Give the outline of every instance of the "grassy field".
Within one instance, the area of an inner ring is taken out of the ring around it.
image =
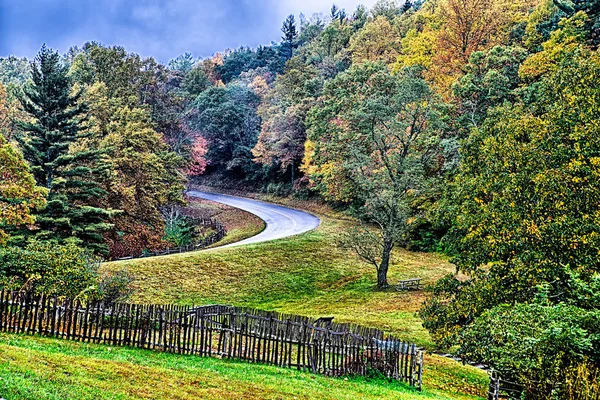
[[[52,339],[0,334],[0,395],[8,400],[154,399],[372,399],[449,399],[454,398],[434,390],[426,390],[421,393],[400,383],[376,380],[327,378],[297,371],[233,361],[158,353],[145,350],[94,345]]]
[[[127,269],[135,275],[135,302],[191,304],[224,303],[316,317],[333,315],[336,321],[358,323],[379,328],[431,350],[434,346],[415,313],[424,299],[424,292],[376,291],[374,269],[336,245],[336,236],[355,222],[319,204],[285,200],[288,205],[308,209],[322,218],[322,224],[317,230],[296,237],[238,248],[221,249],[105,264],[105,270]],[[46,399],[95,398],[303,398],[311,399],[378,398],[473,398],[484,395],[487,376],[483,372],[439,356],[426,355],[423,379],[425,393],[417,393],[403,385],[379,381],[352,380],[346,381],[287,370],[225,361],[153,353],[140,350],[119,349],[62,342],[54,340],[3,335],[0,339],[0,387],[8,400],[26,398]],[[454,269],[444,258],[436,255],[397,250],[388,275],[391,283],[403,278],[422,277],[426,283],[433,282]],[[31,396],[19,392],[19,387],[30,388]],[[91,395],[107,390],[105,397]]]

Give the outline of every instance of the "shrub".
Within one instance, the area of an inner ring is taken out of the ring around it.
[[[7,290],[28,291],[38,294],[87,300],[105,300],[109,302],[121,301],[127,298],[131,293],[130,285],[133,279],[126,271],[122,271],[101,277],[98,272],[100,261],[89,252],[72,243],[60,245],[50,242],[44,242],[32,241],[24,248],[12,247],[0,248],[0,288]]]
[[[98,260],[88,252],[72,243],[64,245],[58,245],[54,243],[33,241],[24,248],[8,247],[0,249],[0,285],[9,290],[15,290],[30,289],[37,293],[44,293],[48,295],[75,297],[94,288],[97,282]]]
[[[124,302],[129,298],[133,291],[131,285],[133,281],[133,276],[126,270],[125,269],[102,276],[100,278],[97,291],[99,299],[100,299],[107,303]]]

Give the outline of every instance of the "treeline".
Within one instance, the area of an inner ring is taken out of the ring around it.
[[[279,194],[318,195],[345,208],[365,223],[343,237],[342,243],[376,268],[378,287],[385,288],[392,249],[399,245],[416,249],[444,251],[452,256],[458,272],[438,282],[420,313],[425,325],[440,348],[453,349],[462,357],[491,365],[506,377],[525,384],[529,398],[563,397],[590,398],[597,394],[600,358],[600,183],[600,94],[600,3],[596,0],[429,0],[417,3],[382,0],[369,10],[361,6],[351,13],[333,6],[329,16],[288,17],[282,25],[282,40],[269,46],[228,51],[200,61],[185,53],[165,66],[117,48],[88,43],[61,56],[43,47],[33,64],[14,58],[0,60],[0,81],[8,89],[0,92],[1,167],[4,184],[0,188],[2,240],[21,249],[36,238],[110,255],[125,250],[157,247],[165,240],[165,219],[160,212],[181,202],[184,179],[203,174],[244,181]]]

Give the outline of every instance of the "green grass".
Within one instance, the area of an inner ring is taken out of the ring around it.
[[[285,398],[306,399],[448,399],[453,398],[435,390],[420,392],[401,383],[361,378],[329,378],[292,370],[225,360],[159,353],[146,350],[86,344],[55,339],[6,334],[0,334],[0,394],[8,400],[29,399],[33,400],[52,399],[185,399],[192,398],[215,399],[281,399]]]
[[[322,218],[322,224],[317,230],[295,237],[237,248],[220,249],[104,264],[104,270],[115,270],[127,267],[135,277],[135,302],[190,304],[224,303],[316,317],[333,315],[338,322],[352,322],[379,328],[431,350],[434,346],[416,313],[425,298],[423,292],[378,291],[375,287],[375,270],[336,245],[336,236],[355,222],[320,205],[286,200],[289,205],[308,209]],[[40,338],[1,335],[0,343],[0,395],[8,399],[135,398],[302,398],[310,399],[473,398],[485,395],[487,377],[484,372],[439,356],[426,354],[423,378],[425,393],[418,393],[400,384],[381,381],[347,380],[321,377],[289,370],[236,362],[155,353],[141,350],[93,346]],[[442,256],[397,250],[389,274],[391,284],[403,278],[421,277],[430,284],[455,269]]]
[[[363,263],[356,257],[336,245],[336,236],[355,222],[326,208],[297,202],[290,205],[308,208],[322,218],[322,224],[317,230],[295,237],[237,248],[223,249],[107,264],[103,267],[109,271],[125,267],[136,276],[134,301],[142,303],[165,303],[190,304],[223,303],[315,317],[332,316],[339,322],[351,322],[379,328],[432,351],[434,345],[416,313],[425,298],[424,292],[399,292],[394,290],[380,291],[375,288],[376,277],[374,268]],[[427,355],[425,360],[424,385],[429,388],[464,394],[483,395],[487,381],[485,373],[438,356]],[[389,282],[394,283],[401,279],[420,277],[427,283],[432,283],[455,269],[445,258],[434,254],[418,253],[396,250],[389,274]]]

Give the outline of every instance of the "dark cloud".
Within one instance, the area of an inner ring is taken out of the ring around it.
[[[281,23],[287,14],[302,11],[309,15],[315,12],[327,12],[330,3],[317,0],[174,0],[162,1],[152,0],[0,0],[0,57],[11,55],[31,57],[37,52],[43,43],[63,53],[71,46],[80,46],[87,41],[96,41],[109,45],[122,45],[129,51],[137,52],[143,56],[153,56],[164,63],[187,50],[199,57],[205,57],[227,48],[235,48],[241,45],[257,46],[279,40]],[[355,6],[360,1],[342,0],[343,6]]]

